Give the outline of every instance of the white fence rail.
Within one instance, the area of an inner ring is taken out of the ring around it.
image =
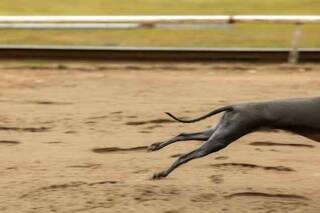
[[[194,15],[190,16],[0,16],[0,24],[35,23],[129,23],[152,24],[186,24],[184,23],[193,24],[197,24],[202,23],[206,24],[227,23],[251,23],[256,22],[283,23],[299,24],[306,23],[320,23],[320,16],[282,16],[274,15],[276,16],[246,15],[236,15],[232,16],[228,15]]]
[[[146,28],[144,27],[153,28],[179,27],[183,26],[189,28],[198,28],[202,26],[201,28],[212,28],[213,25],[218,24],[252,23],[265,23],[288,24],[295,24],[296,27],[293,33],[292,42],[292,50],[289,59],[290,62],[295,63],[298,61],[298,50],[299,42],[302,32],[300,26],[303,24],[320,23],[320,16],[288,16],[272,15],[268,16],[264,15],[211,15],[191,15],[189,16],[0,16],[0,29],[80,29],[123,29]]]

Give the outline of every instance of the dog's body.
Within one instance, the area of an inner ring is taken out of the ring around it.
[[[320,96],[313,98],[309,98],[289,99],[265,102],[250,103],[228,106],[217,109],[205,115],[193,120],[181,120],[169,113],[166,113],[179,122],[189,123],[201,120],[221,112],[225,112],[221,119],[216,126],[203,132],[193,133],[183,133],[166,142],[152,144],[148,150],[155,151],[175,142],[180,141],[196,140],[207,141],[199,148],[189,153],[182,156],[168,169],[162,172],[155,174],[152,178],[157,179],[165,177],[179,166],[193,159],[205,156],[224,148],[239,138],[249,133],[263,129],[278,129],[292,132],[306,137],[315,141],[320,142]]]

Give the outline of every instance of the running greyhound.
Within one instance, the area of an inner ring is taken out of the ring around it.
[[[188,123],[196,122],[222,112],[225,112],[219,122],[213,127],[203,132],[191,133],[182,133],[175,137],[165,142],[152,144],[149,148],[149,152],[159,150],[168,145],[180,141],[184,141],[195,140],[206,141],[202,146],[195,150],[179,157],[168,169],[153,175],[153,179],[158,179],[166,177],[175,169],[179,166],[191,160],[205,156],[211,153],[216,152],[226,147],[233,142],[243,136],[249,133],[265,129],[279,129],[295,133],[316,141],[320,143],[320,97],[315,97],[311,98],[306,98],[288,99],[264,102],[257,102],[226,106],[212,111],[205,115],[195,119],[189,120],[182,120],[169,113],[165,113],[179,122]]]

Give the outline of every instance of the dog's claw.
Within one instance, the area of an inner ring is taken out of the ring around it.
[[[161,149],[161,143],[155,143],[153,144],[148,147],[148,151],[153,152],[151,151],[156,151],[160,149]]]
[[[152,178],[154,180],[158,180],[166,177],[167,176],[165,172],[163,171],[164,172],[155,173]]]

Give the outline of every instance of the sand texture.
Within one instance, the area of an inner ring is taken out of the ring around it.
[[[185,142],[177,143],[157,152],[147,152],[146,147],[153,143],[167,140],[181,132],[195,132],[211,126],[219,119],[220,115],[194,124],[182,124],[173,121],[162,112],[170,111],[180,117],[191,118],[201,115],[213,109],[227,104],[292,97],[315,96],[320,95],[320,65],[307,64],[296,66],[287,65],[239,64],[136,64],[80,64],[37,66],[3,66],[0,71],[0,213],[38,213],[57,212],[61,213],[78,212],[94,213],[103,212],[121,212],[192,213],[196,212],[257,213],[318,213],[320,208],[320,144],[299,136],[283,132],[254,133],[239,139],[224,150],[190,162],[174,171],[168,178],[156,181],[150,179],[153,174],[166,168],[182,153],[186,153],[200,146],[201,142]]]

